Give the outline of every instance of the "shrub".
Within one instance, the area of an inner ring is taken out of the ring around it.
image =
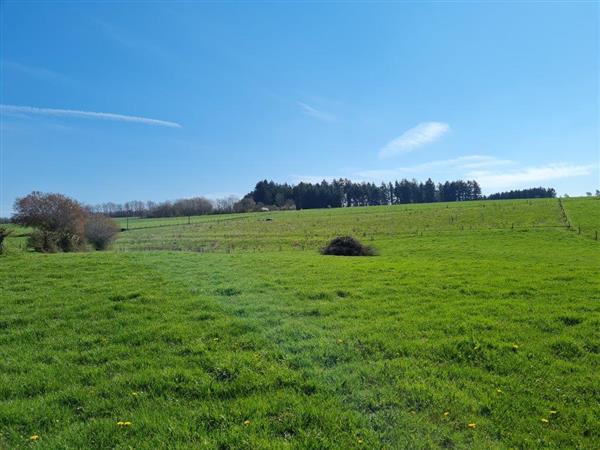
[[[85,227],[85,237],[96,250],[105,250],[114,239],[116,235],[120,230],[120,228],[116,222],[109,217],[101,215],[93,215],[87,220]]]
[[[46,194],[39,192],[33,192],[27,196],[16,200],[14,208],[16,212],[13,221],[24,226],[33,227],[37,229],[28,240],[28,245],[37,251],[48,252],[54,252],[60,250],[67,252],[81,249],[84,245],[83,233],[88,214],[87,210],[76,201],[60,194]]]
[[[0,227],[0,253],[1,255],[4,251],[4,239],[9,236],[12,232],[13,231],[4,227]]]
[[[47,194],[39,192],[33,192],[25,197],[17,199],[14,206],[16,213],[13,218],[13,221],[24,226],[38,228],[42,230],[53,232],[63,232],[82,236],[85,222],[87,218],[87,211],[76,201],[60,194]]]
[[[244,198],[237,202],[233,205],[233,211],[238,213],[243,212],[250,212],[256,209],[256,204],[252,198],[248,197],[244,197]]]
[[[373,248],[364,245],[354,238],[350,236],[344,236],[340,237],[337,237],[330,241],[328,245],[321,249],[321,253],[325,255],[348,256],[374,256],[375,252]]]
[[[27,239],[27,246],[35,251],[45,253],[54,253],[59,251],[68,252],[78,251],[84,249],[85,244],[81,237],[75,234],[64,232],[53,232],[38,229],[32,232]]]

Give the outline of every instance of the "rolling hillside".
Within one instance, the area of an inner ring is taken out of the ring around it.
[[[595,448],[600,438],[598,374],[600,370],[600,242],[568,228],[556,199],[400,206],[195,217],[190,225],[139,220],[114,243],[114,251],[44,255],[18,251],[19,245],[0,259],[0,448],[314,448]],[[380,251],[376,257],[348,258],[319,255],[318,249],[333,235],[351,233]],[[595,200],[575,199],[563,202],[570,221],[595,223]]]

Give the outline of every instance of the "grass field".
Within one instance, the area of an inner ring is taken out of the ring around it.
[[[557,200],[531,200],[304,211],[193,218],[192,225],[170,225],[154,220],[121,234],[112,252],[42,255],[19,251],[21,244],[10,243],[8,255],[0,259],[0,448],[440,448],[599,448],[600,437],[600,242],[568,228]],[[318,248],[334,235],[351,233],[379,251],[379,257],[345,258],[319,255]],[[572,199],[563,202],[569,222],[598,226],[600,200]]]
[[[115,248],[121,250],[168,250],[244,252],[248,251],[297,249],[304,250],[313,250],[324,244],[331,236],[350,234],[367,241],[419,235],[430,236],[436,234],[502,229],[526,229],[568,226],[555,199],[530,201],[526,200],[513,201],[448,203],[440,204],[416,204],[403,206],[348,208],[243,214],[233,215],[192,217],[190,226],[185,222],[177,226],[163,226],[162,220],[168,222],[174,219],[149,219],[143,226],[144,220],[139,220],[137,228],[122,234]]]
[[[584,235],[595,238],[597,231],[600,240],[600,197],[587,197],[585,198],[571,198],[562,200],[568,219],[574,230]]]

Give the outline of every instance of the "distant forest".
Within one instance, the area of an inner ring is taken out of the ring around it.
[[[483,197],[479,184],[475,181],[448,181],[436,184],[430,179],[424,182],[404,179],[400,181],[377,184],[364,182],[358,183],[343,178],[331,182],[288,184],[264,180],[258,182],[253,190],[241,199],[231,196],[226,198],[214,200],[198,197],[158,203],[154,202],[132,201],[121,204],[111,202],[89,207],[92,211],[115,217],[171,217],[258,211],[265,209],[297,209],[328,208],[419,203],[448,202],[491,199],[546,198],[553,198],[557,195],[553,188],[535,188],[498,193]]]
[[[404,179],[400,181],[377,184],[363,182],[359,183],[344,179],[329,181],[314,184],[310,183],[300,183],[293,186],[286,183],[280,184],[265,180],[258,182],[254,190],[245,196],[257,204],[273,205],[284,209],[287,205],[294,205],[298,209],[406,204],[413,203],[451,202],[487,199],[543,198],[552,198],[557,196],[553,188],[536,188],[499,193],[486,197],[482,195],[480,187],[476,180],[462,181],[464,180],[450,181],[436,184],[430,179],[424,182]]]
[[[552,188],[547,188],[537,187],[539,188],[534,188],[519,190],[514,190],[492,194],[485,198],[489,200],[510,199],[537,198],[556,198],[556,191]]]

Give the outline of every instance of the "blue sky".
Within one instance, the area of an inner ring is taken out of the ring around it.
[[[35,190],[65,193],[87,203],[134,200],[162,200],[201,195],[246,194],[260,178],[291,182],[336,177],[373,181],[407,178],[443,180],[462,178],[478,179],[487,193],[519,187],[554,186],[561,193],[580,195],[599,188],[599,3],[203,3],[32,3],[3,1],[1,8],[1,215],[9,215],[14,199]]]

